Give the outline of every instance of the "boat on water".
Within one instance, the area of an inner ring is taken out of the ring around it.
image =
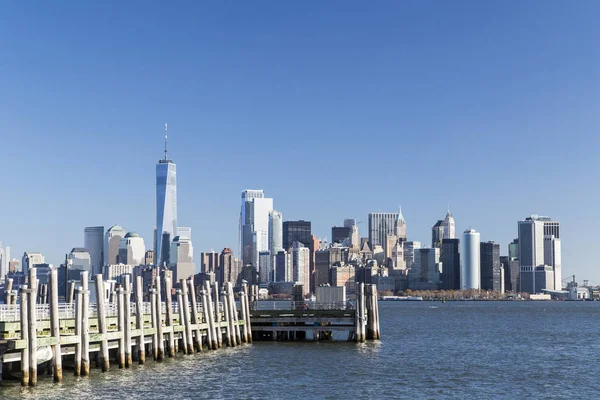
[[[420,296],[381,296],[380,300],[385,301],[423,301],[423,298]]]

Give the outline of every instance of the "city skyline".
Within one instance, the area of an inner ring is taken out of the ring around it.
[[[115,20],[111,6],[80,4],[54,16],[48,4],[25,10],[20,4],[4,5],[0,35],[13,39],[4,44],[3,94],[0,98],[0,130],[2,136],[5,192],[0,210],[0,239],[17,260],[25,251],[42,253],[57,266],[72,248],[83,246],[83,227],[120,225],[141,235],[150,249],[155,217],[154,165],[163,148],[162,123],[170,122],[169,152],[178,163],[178,219],[194,229],[194,246],[198,252],[228,247],[237,252],[240,189],[263,188],[287,221],[310,220],[315,235],[328,238],[332,226],[340,226],[345,218],[357,218],[362,238],[367,236],[367,215],[378,210],[392,212],[402,203],[410,240],[430,244],[431,226],[443,217],[450,202],[458,234],[471,226],[481,233],[481,240],[499,242],[502,255],[517,234],[517,222],[532,214],[549,215],[562,223],[562,276],[600,282],[593,251],[595,209],[580,199],[597,197],[595,183],[600,177],[597,158],[598,55],[593,52],[598,5],[578,4],[567,12],[583,29],[555,29],[561,17],[555,4],[523,3],[516,14],[497,5],[470,3],[468,7],[392,4],[384,10],[366,10],[354,5],[288,5],[292,11],[273,4],[266,16],[247,4],[234,13],[224,5],[174,8],[119,6],[124,17]],[[25,25],[36,27],[35,33],[23,31]],[[134,12],[138,29],[131,32]],[[111,21],[110,35],[105,35],[107,21]],[[547,163],[549,154],[556,157],[552,166]]]

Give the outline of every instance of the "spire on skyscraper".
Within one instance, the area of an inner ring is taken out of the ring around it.
[[[398,215],[397,220],[401,221],[405,221],[405,220],[402,213],[401,205],[399,205],[399,211]]]
[[[167,148],[168,130],[168,126],[166,122],[165,125],[165,147],[164,151],[165,157],[164,155],[164,160],[166,163],[168,159],[167,154]]]

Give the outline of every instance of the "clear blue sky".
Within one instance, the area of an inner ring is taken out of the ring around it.
[[[394,211],[402,204],[410,239],[430,243],[430,226],[443,217],[449,202],[460,233],[470,226],[481,232],[482,239],[499,241],[504,255],[509,241],[517,235],[517,221],[533,213],[548,215],[562,223],[563,275],[600,282],[597,257],[600,97],[600,3],[596,1],[542,1],[352,1],[162,2],[4,2],[0,3],[0,238],[18,258],[25,250],[42,252],[56,265],[72,247],[82,245],[84,226],[120,224],[141,234],[151,249],[155,202],[155,163],[162,155],[164,122],[169,124],[170,154],[178,166],[179,224],[193,227],[195,252],[236,246],[241,189],[262,187],[286,219],[311,219],[316,235],[329,237],[331,226],[350,216],[361,220],[361,236],[366,236],[368,211]]]

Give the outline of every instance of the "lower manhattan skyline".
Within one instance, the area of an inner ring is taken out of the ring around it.
[[[341,10],[313,6],[327,16],[342,12],[334,27],[314,16],[308,6],[292,5],[292,15],[273,3],[268,19],[247,5],[220,6],[188,15],[181,10],[149,7],[132,32],[129,28],[135,8],[125,6],[118,18],[108,5],[77,5],[51,20],[41,17],[50,5],[41,5],[24,19],[19,5],[8,5],[0,17],[0,36],[12,38],[2,44],[0,122],[4,171],[0,207],[0,241],[11,248],[11,257],[20,259],[24,251],[43,253],[47,262],[58,265],[73,247],[82,247],[84,227],[122,225],[126,232],[137,231],[151,250],[155,223],[155,163],[162,156],[164,123],[169,122],[169,154],[177,163],[177,220],[193,229],[195,253],[229,247],[238,255],[239,191],[249,188],[263,189],[285,221],[311,220],[313,235],[331,240],[331,226],[341,226],[346,217],[359,221],[360,237],[368,237],[368,213],[397,211],[401,203],[409,240],[429,245],[433,223],[444,218],[449,204],[456,223],[456,237],[471,227],[481,234],[481,242],[495,241],[506,256],[508,244],[518,236],[517,223],[532,214],[548,215],[561,223],[562,276],[600,282],[593,251],[597,213],[588,200],[597,198],[600,167],[596,158],[600,72],[597,52],[586,51],[596,37],[580,29],[557,33],[543,18],[561,20],[552,1],[545,7],[523,4],[511,12],[470,2],[467,10],[440,3],[432,12],[440,16],[437,24],[426,18],[427,7],[407,4],[400,15],[346,4]],[[596,6],[592,4],[568,11],[584,26],[590,25]],[[44,38],[29,32],[11,35],[23,21],[37,25]],[[483,32],[480,36],[457,30],[442,36],[450,22]],[[294,29],[310,20],[315,35],[301,35]],[[366,21],[377,21],[368,33],[353,29]],[[229,15],[222,29],[210,15]],[[500,20],[511,22],[511,34],[497,28]],[[83,18],[89,11],[99,16],[93,20]],[[76,35],[89,27],[90,35]],[[477,18],[490,24],[485,30]],[[394,22],[402,14],[402,25]]]

